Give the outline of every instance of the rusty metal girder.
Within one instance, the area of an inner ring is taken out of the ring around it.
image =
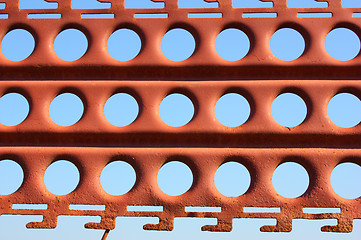
[[[28,223],[27,228],[56,228],[58,215],[101,216],[101,222],[85,224],[90,229],[114,229],[116,216],[159,216],[160,223],[144,225],[146,230],[172,230],[174,217],[210,217],[218,219],[218,225],[202,227],[203,231],[231,231],[233,218],[277,218],[277,226],[265,226],[260,229],[267,232],[287,232],[292,230],[292,219],[338,219],[337,226],[324,226],[321,231],[336,232],[351,232],[353,219],[361,219],[361,198],[350,200],[341,198],[332,189],[330,182],[331,171],[340,163],[351,162],[361,165],[360,145],[361,125],[347,129],[334,125],[327,116],[327,104],[335,94],[343,92],[351,93],[361,98],[361,61],[359,56],[347,62],[338,61],[330,57],[324,48],[324,40],[328,32],[336,27],[348,27],[360,36],[359,20],[351,15],[361,9],[342,8],[340,0],[330,0],[327,8],[307,9],[308,12],[332,12],[332,18],[298,18],[296,14],[307,10],[287,8],[286,0],[274,1],[274,8],[246,9],[234,9],[231,0],[219,0],[219,9],[178,9],[176,0],[166,0],[164,9],[124,9],[124,0],[109,0],[113,7],[107,9],[72,9],[70,0],[48,1],[60,3],[58,9],[18,9],[19,0],[1,0],[7,6],[0,13],[9,15],[8,19],[0,19],[0,39],[11,29],[24,28],[33,34],[37,45],[29,58],[19,62],[11,62],[0,52],[0,96],[14,91],[25,96],[31,106],[27,120],[17,126],[9,127],[0,124],[0,159],[11,159],[19,163],[24,171],[24,181],[19,190],[9,196],[0,196],[0,214],[27,215],[43,215],[44,219],[42,223]],[[288,161],[300,163],[309,173],[310,185],[306,192],[296,199],[288,199],[277,194],[272,185],[272,175],[277,166]],[[214,175],[219,166],[228,161],[236,161],[246,166],[251,175],[251,186],[245,194],[238,197],[225,197],[215,188]],[[131,191],[121,196],[110,196],[100,186],[100,174],[105,165],[119,158],[128,162],[136,170],[137,180]],[[194,180],[191,189],[181,196],[171,197],[162,192],[157,184],[157,174],[161,166],[172,160],[182,161],[192,169]],[[76,165],[80,173],[79,186],[68,195],[58,196],[49,192],[44,185],[44,171],[53,161],[67,159]],[[280,94],[286,92],[296,93],[305,101],[308,110],[307,117],[301,125],[291,128],[282,127],[273,120],[270,109],[273,100]],[[225,127],[217,121],[214,112],[215,103],[223,94],[232,92],[239,93],[247,99],[251,108],[251,115],[246,123],[236,128]],[[195,115],[189,124],[178,128],[167,126],[158,115],[160,101],[170,93],[182,93],[191,99],[195,107]],[[298,59],[287,63],[273,56],[269,46],[270,37],[278,28],[292,27],[302,34],[306,43],[305,53]],[[127,127],[115,127],[105,120],[103,110],[106,99],[118,92],[128,93],[137,100],[140,110],[137,119]],[[240,61],[228,62],[217,55],[214,44],[217,35],[225,28],[239,28],[250,37],[251,47],[247,56]],[[78,123],[69,127],[62,127],[55,124],[49,116],[49,106],[54,97],[65,92],[73,93],[80,97],[85,106],[84,115]],[[160,44],[163,35],[174,27],[181,27],[191,32],[195,38],[196,50],[190,58],[181,62],[172,62],[161,53]],[[142,52],[134,59],[127,62],[115,61],[105,48],[108,37],[118,28],[131,28],[142,38]],[[57,57],[53,49],[53,43],[57,34],[67,28],[76,28],[85,33],[89,42],[88,52],[80,59],[73,62],[66,62]],[[185,212],[186,206],[221,207],[221,212],[213,213]],[[105,205],[105,210],[88,211],[70,210],[70,204]],[[280,207],[280,213],[252,213],[243,211],[245,207]],[[309,214],[302,210],[309,207],[320,208],[341,208],[341,213]],[[142,212],[128,211],[126,206],[163,206],[162,212]],[[241,18],[245,12],[277,12],[277,18]],[[190,19],[188,13],[222,13],[222,19]],[[28,19],[28,13],[61,13],[61,19]],[[168,19],[136,19],[134,13],[168,13]],[[114,13],[114,19],[81,19],[82,13]],[[46,210],[13,209],[13,204],[47,204]]]
[[[353,162],[361,165],[361,156],[359,149],[296,149],[272,148],[268,149],[246,148],[238,149],[208,148],[204,149],[192,148],[87,148],[20,147],[6,148],[0,147],[0,157],[13,159],[20,163],[25,173],[24,182],[20,189],[14,194],[2,197],[0,204],[1,214],[44,215],[43,223],[28,223],[27,228],[55,228],[58,215],[80,215],[101,216],[101,223],[87,223],[85,227],[95,229],[113,229],[115,225],[115,217],[120,216],[136,216],[159,217],[159,224],[148,224],[143,227],[147,230],[172,230],[174,217],[197,217],[218,218],[218,226],[203,226],[202,231],[231,231],[233,218],[268,218],[277,219],[277,226],[264,226],[260,231],[271,232],[288,232],[292,230],[292,219],[300,218],[305,219],[338,219],[338,226],[324,226],[321,231],[336,232],[352,232],[353,219],[361,219],[361,199],[349,200],[339,197],[332,189],[330,185],[330,175],[335,166],[343,162]],[[277,194],[272,185],[272,175],[277,166],[284,162],[297,162],[306,168],[310,177],[310,184],[308,190],[300,197],[296,199],[288,199]],[[64,196],[55,196],[47,191],[43,179],[46,168],[53,162],[60,159],[65,159],[74,163],[78,168],[81,175],[79,186],[71,193]],[[245,194],[238,197],[226,197],[219,193],[214,184],[214,176],[217,169],[224,163],[229,161],[238,162],[247,167],[251,176],[251,186]],[[131,191],[121,196],[111,196],[104,191],[100,184],[100,173],[109,162],[120,159],[132,165],[137,175],[137,181]],[[170,161],[181,161],[188,165],[192,171],[194,177],[192,186],[185,194],[174,197],[167,195],[160,190],[157,183],[157,174],[162,165]],[[341,213],[315,214],[304,213],[302,209],[307,207],[341,208]],[[105,205],[105,211],[91,211],[69,210],[69,204]],[[251,213],[242,211],[244,207],[280,207],[280,213]],[[186,206],[198,206],[221,207],[221,212],[209,212],[205,213],[185,212]],[[163,212],[145,212],[127,211],[127,206],[163,206]],[[12,209],[12,204],[47,204],[47,210],[28,210]]]
[[[329,56],[324,47],[325,36],[335,27],[346,27],[351,29],[361,37],[361,31],[358,18],[353,17],[353,13],[361,11],[357,8],[343,8],[341,0],[330,0],[327,8],[302,9],[294,8],[287,8],[287,0],[278,0],[273,2],[274,8],[260,8],[254,9],[232,8],[232,0],[219,0],[219,8],[201,9],[181,9],[177,7],[178,0],[166,0],[164,9],[124,9],[124,0],[115,0],[101,1],[111,3],[112,7],[108,9],[71,9],[71,0],[53,1],[59,3],[59,7],[55,9],[19,9],[18,0],[1,0],[6,3],[6,9],[0,10],[0,14],[8,14],[8,19],[1,19],[0,37],[4,36],[9,30],[17,28],[24,28],[33,34],[36,42],[36,48],[30,57],[20,62],[13,62],[8,60],[0,53],[0,61],[1,79],[81,79],[115,80],[124,79],[183,80],[262,79],[358,79],[361,73],[360,66],[361,61],[359,57],[347,62],[338,61]],[[302,33],[306,46],[303,55],[295,61],[287,62],[280,60],[273,55],[269,46],[270,38],[275,31],[286,27],[292,28]],[[217,53],[214,47],[214,43],[218,34],[223,30],[228,28],[238,28],[247,34],[251,43],[251,48],[247,56],[239,61],[231,62],[222,59]],[[162,37],[169,30],[175,28],[184,28],[192,34],[196,42],[196,48],[194,54],[186,61],[174,62],[166,58],[162,53],[160,47]],[[89,47],[87,53],[80,59],[74,62],[66,62],[57,57],[53,49],[54,40],[58,33],[67,28],[73,28],[81,30],[88,37]],[[123,62],[112,59],[105,46],[110,35],[118,28],[128,28],[134,30],[140,37],[142,41],[142,48],[140,54],[131,61]],[[61,13],[61,19],[28,19],[28,13]],[[133,17],[135,13],[168,13],[168,19],[141,19]],[[242,14],[249,12],[269,12],[278,13],[276,18],[243,18]],[[114,19],[81,19],[83,13],[109,13],[114,14]],[[222,13],[222,18],[206,18],[200,19],[188,18],[188,13],[211,13],[213,12]],[[321,13],[332,13],[332,18],[299,18],[296,14],[300,12]]]
[[[21,81],[17,82],[3,81],[0,86],[0,95],[12,92],[17,92],[25,96],[30,104],[30,111],[26,121],[14,127],[0,126],[0,145],[5,146],[15,145],[74,146],[155,147],[161,146],[168,147],[308,147],[360,147],[361,125],[351,128],[342,128],[332,123],[327,113],[327,106],[330,99],[338,93],[349,92],[361,98],[361,86],[359,81],[316,81],[306,80],[300,81],[281,81],[205,81],[200,82],[168,81],[96,81],[92,82],[82,81]],[[303,123],[297,127],[289,128],[279,125],[273,118],[271,114],[271,104],[277,96],[288,92],[295,93],[305,101],[308,113]],[[214,110],[216,103],[222,95],[233,92],[241,94],[248,100],[251,110],[250,116],[246,123],[236,128],[223,126],[216,118]],[[195,113],[193,118],[187,125],[177,128],[169,126],[161,120],[158,110],[161,102],[168,94],[179,93],[184,94],[192,100],[195,108]],[[139,113],[137,119],[131,124],[125,127],[117,127],[109,123],[104,116],[104,106],[108,98],[117,93],[127,93],[133,96],[139,104]],[[66,92],[75,94],[80,97],[85,107],[84,113],[80,121],[69,127],[59,126],[52,121],[49,114],[49,107],[52,100],[58,95]]]

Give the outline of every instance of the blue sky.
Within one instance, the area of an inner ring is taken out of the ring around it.
[[[199,231],[202,225],[215,223],[216,219],[176,219],[174,232],[151,232],[142,230],[142,225],[158,221],[153,218],[125,218],[119,217],[117,221],[116,229],[111,232],[109,239],[215,239],[237,239],[242,238],[260,240],[334,239],[358,240],[361,235],[361,221],[356,219],[354,233],[346,234],[320,233],[320,229],[322,225],[335,224],[335,220],[294,220],[294,230],[290,233],[260,233],[259,226],[275,223],[272,219],[255,220],[245,219],[234,219],[234,230],[229,233],[212,233]],[[51,230],[28,230],[24,227],[27,222],[40,220],[41,216],[0,216],[0,240],[21,239],[100,239],[103,231],[83,229],[84,222],[98,221],[98,217],[78,217],[60,216],[57,229]],[[303,167],[294,163],[282,165],[275,171],[272,181],[277,192],[286,198],[295,198],[303,194],[308,186],[309,178]],[[301,97],[286,92],[275,99],[270,110],[275,121],[284,127],[295,127],[302,123],[307,114],[307,107]],[[332,98],[327,109],[330,120],[340,127],[349,128],[358,125],[361,120],[361,102],[356,96],[349,93],[341,93]],[[228,127],[238,127],[246,122],[252,110],[246,98],[238,94],[231,93],[222,97],[214,107],[214,112],[219,122]],[[233,163],[222,165],[215,175],[215,184],[218,190],[226,196],[239,196],[246,192],[251,182],[247,169],[242,165]],[[164,123],[173,127],[182,127],[193,119],[194,109],[192,101],[182,94],[173,94],[165,98],[159,105],[159,114]],[[66,161],[55,163],[49,167],[44,177],[45,185],[50,192],[57,195],[63,195],[75,190],[80,177],[75,166]],[[111,96],[104,105],[104,117],[113,125],[123,127],[130,124],[138,117],[139,109],[137,101],[130,95],[122,93]],[[346,61],[358,56],[360,49],[360,38],[349,29],[335,29],[325,38],[325,48],[329,55],[340,61]],[[176,196],[188,190],[192,184],[192,173],[187,166],[178,162],[163,166],[157,176],[160,189],[169,195]],[[130,165],[120,161],[105,167],[100,180],[105,191],[113,195],[121,195],[129,191],[134,184],[136,174]],[[250,43],[247,34],[237,29],[229,29],[220,33],[214,45],[217,52],[221,57],[229,61],[239,61],[248,54]],[[70,126],[81,120],[84,109],[82,101],[73,94],[65,93],[54,99],[49,108],[49,115],[55,123],[61,126]],[[281,60],[292,61],[302,55],[305,45],[302,35],[293,29],[280,29],[271,38],[270,47],[273,54]],[[361,185],[353,183],[361,181],[361,167],[351,164],[337,166],[332,175],[330,181],[334,190],[341,196],[348,199],[361,197]],[[109,38],[107,46],[110,56],[119,61],[128,61],[135,58],[140,52],[141,39],[136,33],[128,29],[119,29]],[[177,29],[167,33],[163,38],[160,47],[166,57],[174,61],[183,61],[192,55],[195,48],[194,38],[188,31]],[[59,34],[54,42],[54,52],[65,61],[74,61],[82,57],[87,51],[87,40],[84,34],[78,30],[70,29]],[[15,30],[1,37],[1,51],[9,60],[18,61],[25,59],[32,53],[35,42],[30,33],[23,30]],[[0,97],[0,124],[14,126],[22,123],[26,118],[30,109],[26,98],[16,93],[11,93]],[[0,162],[0,195],[10,194],[18,189],[22,182],[22,170],[14,161],[4,160]],[[148,0],[126,0],[126,8],[162,8],[164,3],[155,3]],[[20,0],[20,8],[57,8],[57,3],[47,3],[42,0]],[[73,8],[108,8],[110,4],[89,0],[73,0]],[[248,7],[272,7],[272,3],[255,0],[234,0],[233,6],[237,8]],[[288,0],[288,7],[325,7],[328,3],[309,0]],[[200,0],[179,0],[179,8],[217,7],[217,3],[207,3]],[[361,1],[351,0],[343,0],[343,7],[361,7]],[[116,187],[113,182],[119,183]]]

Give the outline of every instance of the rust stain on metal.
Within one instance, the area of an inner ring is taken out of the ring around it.
[[[339,0],[330,0],[327,8],[308,10],[312,12],[332,12],[332,18],[302,19],[297,17],[298,9],[287,8],[286,0],[274,1],[274,8],[258,8],[256,12],[275,12],[278,17],[270,19],[253,19],[240,17],[246,12],[254,12],[256,9],[234,9],[231,0],[210,0],[206,2],[219,2],[219,9],[178,9],[176,0],[166,0],[164,9],[124,9],[124,0],[108,0],[113,6],[107,10],[72,9],[70,0],[59,1],[58,9],[18,9],[18,0],[2,1],[6,6],[0,14],[8,14],[10,18],[1,20],[0,37],[15,28],[24,28],[32,33],[36,41],[36,48],[29,58],[19,62],[8,61],[0,52],[0,95],[15,91],[25,96],[30,104],[30,114],[24,122],[14,127],[0,126],[0,159],[10,158],[19,163],[24,171],[24,182],[16,193],[0,197],[0,214],[29,215],[43,215],[43,221],[26,224],[28,228],[56,228],[58,215],[89,216],[101,216],[101,223],[86,223],[85,228],[106,230],[103,240],[114,226],[117,216],[134,216],[159,217],[159,224],[148,224],[143,227],[147,230],[172,230],[175,217],[218,218],[217,225],[202,226],[203,231],[231,231],[233,218],[270,218],[278,220],[276,226],[262,226],[261,232],[291,232],[293,219],[338,219],[338,225],[321,227],[324,232],[352,232],[354,219],[361,219],[361,198],[349,200],[340,197],[331,189],[330,174],[337,164],[347,161],[361,165],[360,143],[361,125],[347,129],[335,126],[327,116],[327,103],[336,93],[349,92],[361,98],[361,57],[344,63],[333,59],[320,46],[329,31],[336,27],[348,27],[360,35],[359,21],[351,16],[356,9],[343,9]],[[288,199],[278,195],[272,185],[272,175],[277,166],[286,161],[298,162],[307,170],[310,177],[310,186],[303,195],[295,199]],[[214,174],[223,163],[230,161],[242,163],[249,171],[252,179],[249,191],[238,197],[224,197],[215,187]],[[303,98],[308,108],[308,115],[302,124],[293,128],[281,127],[270,116],[271,103],[280,93],[294,92]],[[64,158],[74,163],[81,173],[80,183],[74,191],[64,196],[53,195],[46,188],[44,182],[45,169],[54,161]],[[158,170],[171,159],[183,162],[192,170],[194,178],[192,187],[183,195],[172,197],[162,192],[156,182]],[[135,169],[137,177],[135,186],[126,194],[117,197],[107,194],[100,185],[100,174],[103,168],[115,159],[126,161]],[[251,109],[250,119],[243,125],[235,128],[224,127],[215,118],[214,107],[220,96],[231,92],[240,93],[249,101]],[[195,115],[190,123],[180,128],[171,128],[161,121],[157,110],[161,101],[168,93],[183,93],[191,99],[195,107]],[[302,34],[306,43],[305,53],[297,60],[289,62],[282,61],[273,56],[269,48],[270,36],[281,27],[292,27]],[[229,62],[220,58],[213,47],[216,36],[225,28],[237,28],[246,32],[251,42],[250,53],[241,61]],[[116,92],[130,93],[137,101],[140,109],[138,118],[129,126],[118,128],[107,122],[103,112],[105,101]],[[61,127],[52,122],[48,113],[51,100],[64,91],[74,93],[82,99],[85,107],[84,115],[78,123],[69,127]],[[196,51],[189,59],[175,63],[165,58],[160,49],[161,38],[169,29],[180,27],[191,32],[196,39]],[[116,61],[106,51],[106,40],[114,30],[125,27],[132,29],[140,35],[144,46],[137,57],[127,62]],[[77,28],[85,33],[89,42],[89,49],[81,59],[68,63],[58,58],[51,47],[57,34],[65,28]],[[221,19],[190,19],[187,14],[193,11],[199,13],[219,12],[223,14]],[[251,213],[243,211],[245,207],[280,207],[280,213]],[[168,13],[168,19],[136,19],[133,14],[140,13]],[[28,19],[28,13],[61,13],[61,19]],[[83,13],[115,13],[115,19],[81,19]],[[105,205],[105,210],[69,210],[69,204]],[[128,211],[126,206],[163,206],[163,212]],[[302,211],[307,208],[340,208],[340,213],[309,214]],[[221,207],[221,212],[186,212],[186,206]],[[47,204],[47,210],[13,209],[12,204]]]

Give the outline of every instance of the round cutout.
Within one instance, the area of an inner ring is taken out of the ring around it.
[[[27,117],[29,113],[29,104],[27,100],[23,95],[16,93],[10,93],[3,95],[0,99],[0,123],[6,126],[15,126],[23,122]]]
[[[178,28],[168,31],[163,37],[161,43],[161,49],[164,55],[169,59],[173,61],[183,61],[187,59],[192,56],[193,53],[196,45],[195,40],[192,34],[186,30]]]
[[[9,195],[14,193],[19,189],[23,182],[24,176],[23,170],[20,165],[16,162],[11,160],[1,160],[0,163],[0,195]]]
[[[174,127],[180,127],[185,125],[191,121],[194,115],[194,106],[192,102],[189,98],[182,94],[174,93],[176,94],[171,94],[164,98],[160,105],[159,110],[160,116],[163,121],[168,125]]]
[[[250,49],[250,41],[247,35],[242,31],[238,29],[232,28],[228,29],[226,29],[221,32],[217,37],[216,39],[215,46],[217,52],[219,56],[228,61],[237,61],[245,57],[248,53]]]
[[[277,193],[286,198],[295,198],[299,197],[305,193],[309,185],[309,177],[308,173],[304,167],[297,163],[292,162],[288,162],[282,164],[277,167],[273,175],[272,180],[273,185]]]
[[[270,47],[272,52],[275,56],[281,60],[286,61],[292,61],[298,59],[303,53],[305,49],[305,41],[302,35],[297,31],[291,28],[283,28],[276,31],[271,38],[270,43]]]
[[[115,59],[119,61],[128,61],[134,59],[139,53],[141,49],[141,44],[142,46],[141,40],[139,36],[135,31],[128,29],[117,29],[109,38],[107,44],[107,48],[110,55]]]
[[[158,173],[157,179],[160,189],[166,194],[172,196],[177,196],[181,195],[185,193],[189,190],[193,183],[193,176],[192,172],[189,167],[185,164],[181,162],[177,161],[172,161],[162,166]]]
[[[251,178],[249,172],[247,168],[241,164],[236,162],[227,162],[220,166],[216,172],[214,180],[217,190],[223,195],[227,197],[237,197],[242,195],[250,188]]]
[[[359,184],[361,181],[361,167],[354,163],[343,163],[336,166],[331,175],[331,184],[334,191],[341,197],[347,199],[355,199],[361,197],[361,185]]]
[[[12,61],[20,61],[24,60],[30,56],[34,50],[35,46],[35,42],[34,38],[32,34],[26,30],[22,29],[14,29],[7,33],[4,37],[1,43],[1,50],[4,56],[8,59]]]
[[[54,194],[59,196],[66,195],[70,193],[75,190],[79,183],[80,175],[78,170],[76,166],[72,163],[68,161],[64,160],[60,160],[55,162],[54,162],[46,169],[44,177],[44,182],[46,187],[48,191]]]
[[[276,98],[272,104],[271,111],[273,117],[276,122],[282,126],[287,127],[294,127],[300,125],[305,119],[307,115],[307,107],[305,103],[302,98],[295,94],[291,93],[285,93],[280,95]]]
[[[353,59],[359,54],[360,50],[360,40],[356,33],[349,29],[345,28],[336,28],[329,32],[325,40],[325,48],[328,54],[333,58],[340,61],[348,61]]]
[[[70,126],[76,123],[80,120],[82,116],[84,111],[84,107],[83,103],[79,97],[74,94],[70,93],[64,93],[59,95],[51,102],[49,110],[50,118],[51,116],[52,121],[58,125],[66,127],[66,126]]]
[[[123,127],[129,125],[134,122],[138,115],[139,111],[139,107],[137,102],[131,95],[124,93],[117,93],[109,98],[105,104],[104,109],[104,113],[107,120],[113,125],[119,127]]]
[[[327,109],[328,115],[332,122],[338,126],[344,128],[350,128],[355,126],[359,124],[361,120],[361,101],[355,95],[348,93],[341,93],[336,95],[329,101]]]
[[[74,61],[80,59],[86,52],[88,48],[88,42],[87,38],[84,33],[79,30],[75,29],[66,29],[59,33],[56,38],[54,42],[54,48],[56,55],[60,58],[65,61]]]
[[[101,186],[107,193],[111,195],[118,196],[123,195],[129,192],[133,187],[136,181],[136,174],[133,168],[130,164],[123,161],[115,161],[108,164],[103,170],[100,177]]]
[[[229,127],[237,127],[245,123],[248,119],[250,115],[250,106],[248,102],[242,95],[235,93],[229,93],[222,96],[217,102],[215,108],[215,112],[217,120],[222,124]]]

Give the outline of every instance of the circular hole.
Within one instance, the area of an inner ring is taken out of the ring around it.
[[[304,167],[297,163],[292,162],[288,162],[282,164],[277,167],[273,175],[272,180],[273,185],[278,194],[286,198],[297,198],[305,193],[309,185],[309,177],[307,172]]]
[[[84,33],[79,30],[75,29],[66,29],[59,33],[54,42],[54,49],[57,56],[63,60],[68,61],[74,61],[79,59],[86,53],[88,46],[88,42],[87,38],[84,34]]]
[[[184,29],[177,28],[169,31],[164,35],[162,40],[161,43],[161,49],[164,55],[169,59],[173,61],[182,61],[188,59],[193,53],[195,49],[195,40],[192,34]]]
[[[139,111],[139,107],[137,102],[131,95],[124,93],[119,93],[110,97],[107,101],[104,107],[104,113],[107,120],[113,125],[119,127],[123,127],[128,125],[132,123],[137,118]]]
[[[84,110],[84,108],[83,103],[79,97],[74,94],[70,93],[64,93],[59,95],[52,101],[50,105],[49,112],[50,116],[54,123],[61,126],[70,126],[74,124],[80,120],[83,114]]]
[[[299,58],[303,53],[305,49],[305,41],[302,35],[297,31],[293,29],[289,28],[283,28],[276,31],[271,38],[270,43],[270,47],[272,52],[275,56],[281,60],[286,61],[292,61]]]
[[[285,93],[280,95],[276,98],[272,104],[271,108],[271,112],[274,119],[277,123],[285,127],[294,127],[299,125],[303,122],[306,117],[307,113],[307,107],[305,103],[302,98],[295,94],[291,93]]]
[[[248,54],[250,47],[250,42],[248,36],[242,31],[238,29],[230,28],[232,29],[227,29],[222,31],[217,37],[215,44],[215,47],[217,52],[219,56],[228,61],[237,61],[243,58]]]
[[[29,113],[29,104],[26,98],[20,94],[16,93],[10,93],[3,95],[0,99],[0,123],[7,126],[14,126],[19,124],[23,122],[27,117]]]
[[[189,98],[182,94],[175,93],[167,96],[161,103],[159,109],[160,116],[163,121],[168,125],[174,127],[180,127],[185,125],[190,122],[194,115],[194,107],[192,102]]]
[[[79,183],[80,175],[78,170],[76,166],[72,163],[68,161],[64,160],[60,160],[53,163],[46,169],[44,177],[44,182],[47,190],[56,195],[66,195],[70,193],[75,190],[75,189]]]
[[[229,127],[237,127],[245,123],[248,119],[250,115],[250,106],[248,102],[242,95],[235,93],[230,93],[222,96],[217,102],[215,108],[215,112],[217,120],[222,124]]]
[[[108,194],[116,196],[122,195],[127,193],[131,190],[134,185],[136,181],[136,173],[131,165],[123,161],[115,161],[108,164],[103,170],[100,177],[101,186]]]
[[[361,168],[359,165],[352,163],[342,163],[335,167],[331,175],[331,184],[334,191],[341,197],[347,199],[355,199],[361,197],[361,185],[359,184],[361,181]]]
[[[107,44],[107,48],[110,55],[115,59],[119,61],[128,61],[134,59],[139,53],[141,49],[141,40],[138,34],[132,30],[128,29],[120,29],[116,31],[109,37]]]
[[[2,52],[6,58],[12,61],[21,61],[29,57],[32,53],[35,47],[35,41],[33,35],[29,32],[23,29],[14,29],[6,34],[3,39],[1,44],[1,48]]]
[[[333,58],[340,61],[348,61],[353,59],[359,54],[360,50],[360,40],[356,33],[349,29],[345,28],[336,28],[328,33],[325,40],[325,48],[328,54]]]
[[[239,163],[235,162],[229,162],[220,166],[216,172],[214,180],[217,190],[223,195],[229,197],[237,197],[243,195],[248,189],[250,187],[251,179],[249,172],[246,167]]]
[[[9,195],[17,191],[22,184],[23,183],[24,175],[23,171],[20,165],[14,161],[10,160],[1,160],[0,163],[0,195]]]
[[[341,93],[334,96],[330,101],[327,108],[328,115],[333,123],[340,127],[347,128],[353,127],[359,124],[361,120],[361,103],[359,99],[355,95],[347,93]]]
[[[159,171],[157,178],[158,184],[161,190],[166,194],[172,196],[178,196],[183,194],[189,190],[193,183],[193,176],[192,172],[189,167],[185,164],[177,161],[173,161],[163,165]]]

